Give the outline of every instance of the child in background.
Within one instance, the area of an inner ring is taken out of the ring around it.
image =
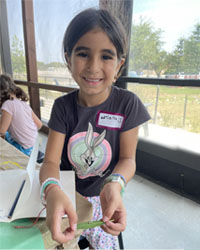
[[[0,135],[5,137],[5,141],[6,140],[28,156],[30,155],[39,129],[42,127],[42,123],[40,120],[32,110],[30,106],[26,102],[28,101],[28,97],[24,91],[20,87],[16,86],[12,78],[8,74],[4,74],[0,76],[0,88],[1,92],[0,97],[0,108],[2,113],[0,120]]]
[[[90,249],[117,249],[117,235],[126,228],[126,210],[123,204],[122,194],[127,183],[134,175],[136,167],[135,158],[139,125],[151,119],[144,106],[135,94],[126,90],[115,87],[113,84],[119,76],[126,57],[126,37],[122,24],[106,10],[87,9],[76,16],[69,25],[64,35],[63,46],[66,62],[72,76],[79,86],[79,90],[74,91],[55,100],[49,123],[49,133],[44,162],[40,170],[41,192],[42,202],[47,206],[47,224],[55,241],[62,243],[66,242],[74,237],[77,223],[77,215],[69,199],[62,191],[59,180],[59,170],[74,170],[76,174],[76,191],[85,197],[93,206],[93,220],[102,220],[106,223],[101,227],[84,230],[83,235],[90,242]],[[64,214],[68,214],[69,226],[63,233],[61,229],[61,219]]]

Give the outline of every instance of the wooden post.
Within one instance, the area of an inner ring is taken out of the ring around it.
[[[122,71],[122,76],[127,76],[128,74],[129,60],[130,40],[131,36],[132,18],[133,0],[99,0],[99,7],[105,9],[109,10],[112,14],[118,17],[122,23],[125,29],[127,36],[127,41],[128,47],[126,61],[123,72]],[[127,87],[127,83],[117,83],[117,81],[115,85],[125,88]]]
[[[33,0],[22,0],[22,5],[23,25],[24,31],[25,51],[26,60],[27,76],[27,80],[30,81],[34,82],[38,82],[37,67],[36,55],[35,38],[34,26],[33,5]],[[38,117],[40,118],[40,105],[39,94],[39,90],[38,88],[28,87],[29,94],[30,98],[30,104],[32,108]]]

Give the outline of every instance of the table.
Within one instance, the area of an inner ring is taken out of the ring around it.
[[[24,219],[9,223],[0,223],[0,249],[64,249],[79,249],[77,242],[83,230],[77,230],[75,237],[72,241],[61,245],[51,239],[51,235],[46,225],[45,219],[40,219],[34,227],[30,229],[14,229],[13,224],[27,223],[31,224],[31,219]],[[23,153],[10,144],[0,137],[0,171],[9,171],[9,169],[25,169],[28,161],[28,157]],[[92,205],[84,198],[80,194],[76,193],[76,208],[78,216],[78,223],[91,220],[92,218]],[[64,218],[62,221],[62,225],[63,231],[68,225],[68,219]],[[39,169],[40,168],[40,164],[36,164],[36,168]]]

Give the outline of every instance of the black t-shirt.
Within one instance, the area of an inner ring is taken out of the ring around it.
[[[104,179],[111,174],[117,163],[119,158],[119,147],[120,143],[119,138],[120,133],[136,127],[150,119],[150,117],[146,109],[138,97],[133,93],[127,90],[121,89],[113,86],[110,95],[104,103],[94,107],[84,107],[77,104],[78,90],[63,96],[56,99],[53,107],[50,120],[48,124],[51,129],[61,133],[66,134],[65,144],[63,149],[61,161],[61,170],[75,170],[76,174],[76,190],[81,194],[85,196],[95,196],[99,195],[101,186]]]

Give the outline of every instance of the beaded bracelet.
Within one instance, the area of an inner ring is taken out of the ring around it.
[[[42,184],[40,190],[40,195],[41,201],[44,206],[46,206],[45,194],[44,192],[48,185],[52,184],[56,184],[57,185],[62,189],[61,185],[59,180],[55,178],[47,178]]]

